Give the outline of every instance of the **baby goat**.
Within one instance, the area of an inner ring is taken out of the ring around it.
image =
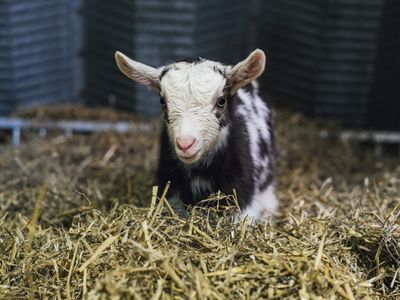
[[[119,68],[129,78],[154,90],[160,94],[160,101],[163,113],[160,154],[157,177],[159,186],[164,186],[168,180],[172,182],[169,197],[177,197],[185,204],[195,204],[204,199],[211,193],[221,191],[230,195],[235,188],[243,217],[247,216],[254,221],[260,221],[275,213],[278,205],[275,193],[275,159],[276,153],[273,140],[270,109],[265,101],[259,96],[257,84],[254,80],[262,74],[265,68],[265,53],[261,50],[257,49],[244,60],[232,67],[201,58],[181,61],[157,68],[152,67],[133,60],[116,51],[116,61]]]

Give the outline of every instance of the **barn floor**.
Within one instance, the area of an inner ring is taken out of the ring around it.
[[[374,157],[372,149],[332,139],[320,139],[318,123],[309,121],[300,115],[278,110],[276,121],[276,134],[279,151],[279,197],[282,203],[281,212],[274,223],[252,227],[245,224],[233,224],[230,207],[221,207],[218,212],[194,207],[186,220],[178,217],[165,201],[152,201],[152,180],[156,164],[159,125],[157,120],[149,120],[156,128],[150,132],[135,132],[123,135],[105,134],[68,136],[54,131],[42,139],[34,132],[24,132],[23,145],[17,148],[4,144],[0,146],[0,299],[42,298],[71,299],[168,299],[172,298],[215,299],[281,299],[285,298],[304,299],[400,299],[400,162],[397,156]],[[21,114],[36,118],[71,118],[119,120],[138,120],[127,114],[85,109],[66,109],[59,111],[45,109]],[[216,201],[224,195],[216,195],[209,201]]]

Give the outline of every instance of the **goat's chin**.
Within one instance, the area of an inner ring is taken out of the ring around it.
[[[202,151],[200,150],[195,153],[195,154],[188,156],[181,156],[180,154],[176,153],[180,161],[186,165],[192,165],[196,163],[201,160],[202,155]]]

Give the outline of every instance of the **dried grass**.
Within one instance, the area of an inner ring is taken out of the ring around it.
[[[233,223],[235,197],[216,194],[206,201],[226,200],[234,205],[214,208],[193,207],[186,218],[176,213],[165,198],[158,199],[151,185],[156,162],[158,142],[158,127],[154,121],[155,130],[151,134],[136,132],[121,136],[112,134],[79,136],[52,135],[41,141],[35,134],[25,134],[25,144],[17,149],[1,145],[0,171],[0,299],[46,298],[63,299],[168,299],[172,298],[215,299],[365,299],[400,298],[400,166],[397,157],[374,157],[371,150],[335,140],[319,139],[319,125],[296,114],[280,111],[277,122],[277,138],[281,155],[279,159],[279,196],[282,202],[282,213],[273,223],[250,226],[247,222]]]

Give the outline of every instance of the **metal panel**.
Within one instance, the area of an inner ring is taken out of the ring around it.
[[[265,77],[265,86],[280,99],[290,103],[306,112],[324,117],[329,117],[341,121],[344,125],[362,127],[369,126],[368,115],[373,83],[376,77],[376,67],[382,20],[385,19],[383,8],[386,0],[340,0],[334,1],[312,0],[297,1],[293,0],[270,0],[262,2],[262,14],[260,18],[260,44],[267,52],[269,67]]]
[[[1,109],[0,114],[5,114],[20,106],[44,104],[69,101],[78,94],[78,89],[72,81],[76,65],[71,58],[78,53],[72,47],[72,37],[75,32],[72,27],[74,10],[72,4],[77,4],[77,0],[70,1],[66,0],[51,1],[47,0],[38,0],[34,1],[26,0],[2,0],[0,4],[0,105]]]

